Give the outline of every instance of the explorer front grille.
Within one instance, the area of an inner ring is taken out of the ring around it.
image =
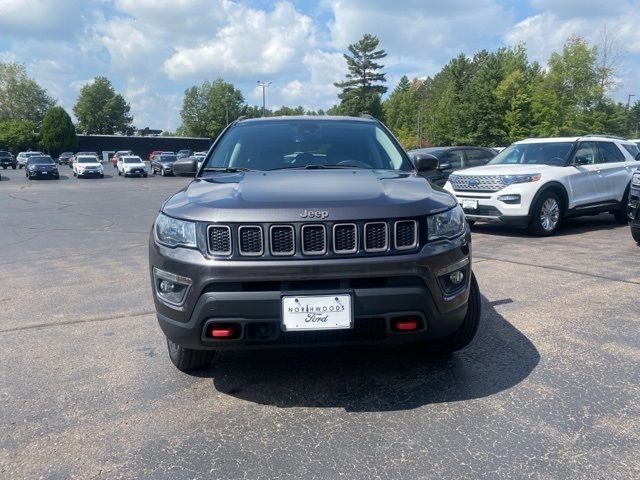
[[[495,192],[507,187],[500,178],[500,176],[494,175],[478,175],[474,176],[470,175],[466,175],[454,174],[449,177],[452,186],[455,191],[467,191],[490,192]]]
[[[252,225],[232,224],[213,224],[203,227],[202,233],[207,242],[206,250],[209,255],[234,258],[255,257],[299,259],[326,256],[342,257],[351,256],[368,256],[409,253],[419,248],[421,243],[421,233],[418,225],[425,219],[391,219],[387,220],[311,223],[296,222],[289,224],[256,224]]]

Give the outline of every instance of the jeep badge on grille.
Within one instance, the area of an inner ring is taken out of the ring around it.
[[[315,218],[324,219],[328,217],[329,215],[330,214],[326,211],[314,211],[306,210],[306,209],[299,215],[303,218]]]

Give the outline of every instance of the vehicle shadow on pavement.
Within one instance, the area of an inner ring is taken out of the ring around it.
[[[407,410],[434,403],[459,401],[485,397],[513,387],[526,378],[538,364],[540,355],[529,339],[496,312],[493,305],[483,298],[482,322],[475,340],[466,350],[447,357],[433,355],[414,347],[340,347],[319,349],[222,352],[211,369],[198,373],[202,377],[212,377],[215,391],[258,404],[281,407],[338,408],[356,412]],[[493,304],[512,303],[509,298]]]
[[[558,237],[576,235],[593,231],[616,230],[614,229],[625,228],[627,226],[617,223],[612,215],[606,213],[596,216],[581,217],[564,219],[557,233],[553,236]],[[504,236],[518,238],[535,238],[523,228],[514,227],[503,225],[487,223],[476,223],[472,229],[472,233],[480,233],[488,235]]]

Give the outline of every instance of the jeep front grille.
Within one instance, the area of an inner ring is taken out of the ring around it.
[[[413,220],[407,220],[405,221],[397,221],[394,226],[395,230],[395,248],[401,250],[414,248],[418,244],[417,229],[417,223]]]
[[[293,226],[289,225],[275,225],[270,227],[271,236],[270,234],[271,250],[272,254],[277,256],[294,255],[295,253],[294,230]]]
[[[466,175],[454,174],[449,177],[452,186],[455,191],[467,191],[490,192],[496,192],[506,187],[506,186],[498,175]]]
[[[357,252],[358,247],[357,242],[357,224],[335,224],[333,228],[333,244],[334,252],[338,254],[348,254]]]
[[[326,253],[326,233],[324,225],[320,224],[321,225],[306,225],[302,226],[302,253],[306,255],[321,255]]]
[[[296,222],[289,224],[261,224],[257,225],[213,224],[206,226],[207,253],[212,256],[239,258],[243,257],[290,258],[295,259],[324,256],[368,256],[407,253],[415,251],[421,245],[420,221],[415,219],[388,220],[311,223]]]
[[[247,256],[261,256],[264,252],[263,243],[262,228],[259,226],[241,226],[238,228],[239,234],[239,249],[240,255]]]
[[[381,252],[388,249],[388,226],[386,222],[374,222],[365,224],[364,231],[365,229],[364,248],[366,252]]]
[[[208,232],[209,252],[214,255],[229,255],[232,253],[231,242],[231,230],[229,226],[224,226],[210,225],[208,228]]]

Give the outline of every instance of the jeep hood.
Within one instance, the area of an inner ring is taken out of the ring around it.
[[[235,173],[220,173],[196,179],[184,189],[173,196],[164,205],[161,211],[173,217],[208,222],[278,222],[315,221],[300,217],[304,211],[327,211],[327,221],[404,217],[419,216],[439,212],[455,206],[456,202],[451,195],[441,189],[431,187],[425,179],[412,172],[398,172],[351,169],[332,169],[328,170],[294,170]]]

